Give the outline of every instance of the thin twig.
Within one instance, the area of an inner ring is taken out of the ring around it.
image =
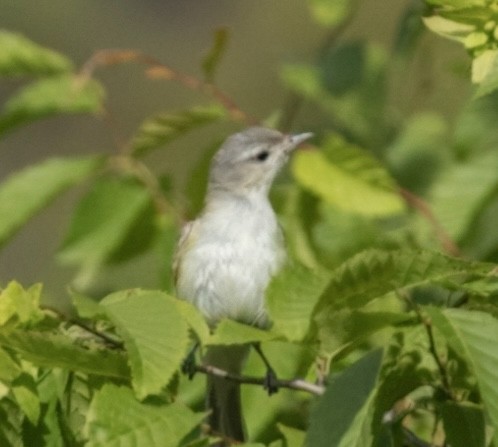
[[[423,314],[419,306],[406,294],[402,294],[398,292],[398,295],[402,297],[416,314],[420,322],[423,326],[427,334],[429,345],[429,350],[438,368],[443,388],[448,397],[453,400],[457,400],[450,384],[449,374],[446,367],[446,363],[441,358],[437,351],[436,343],[431,320]]]
[[[73,318],[69,317],[65,314],[59,310],[53,307],[49,306],[42,306],[41,309],[50,312],[54,314],[64,322],[70,325],[76,326],[93,335],[99,338],[112,347],[118,349],[123,349],[124,345],[123,342],[112,336],[106,333],[99,331],[88,325],[80,320]]]
[[[427,220],[434,230],[436,236],[445,251],[449,254],[455,256],[461,256],[461,251],[454,241],[453,241],[444,228],[435,216],[428,203],[418,196],[408,190],[403,188],[399,188],[399,192],[400,194],[408,205],[415,209]]]
[[[243,384],[249,384],[263,386],[265,383],[265,378],[246,376],[231,373],[211,365],[195,365],[195,370],[197,372],[225,379],[231,381]],[[307,392],[316,395],[322,395],[325,391],[325,387],[311,383],[301,379],[296,379],[286,380],[276,379],[276,385],[280,388],[287,388]]]

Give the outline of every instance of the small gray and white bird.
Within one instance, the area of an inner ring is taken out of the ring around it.
[[[285,135],[275,130],[259,127],[253,127],[229,137],[215,155],[212,161],[204,208],[198,218],[184,226],[178,245],[174,265],[174,270],[178,297],[193,303],[203,314],[212,328],[220,319],[227,318],[266,329],[269,321],[265,305],[265,291],[273,275],[282,267],[286,257],[282,232],[268,198],[268,193],[276,175],[288,160],[291,152],[301,143],[311,137],[311,133]],[[208,404],[212,412],[209,420],[212,430],[230,439],[242,441],[244,436],[240,404],[240,392],[239,385],[225,380],[208,377]],[[229,347],[214,347],[208,350],[204,362],[235,373],[240,373],[248,347],[233,346]]]

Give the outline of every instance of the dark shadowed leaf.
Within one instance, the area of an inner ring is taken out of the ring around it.
[[[447,443],[453,447],[481,447],[486,445],[485,438],[485,422],[483,410],[480,406],[469,402],[458,402],[446,401],[442,407],[442,415]]]
[[[496,386],[498,382],[498,346],[496,342],[498,338],[498,320],[484,312],[459,309],[449,309],[442,311],[435,308],[425,308],[431,317],[432,323],[444,336],[452,349],[468,362],[477,380],[483,402],[495,431],[494,437],[495,443],[498,442],[498,390]]]
[[[314,447],[371,447],[373,439],[371,428],[376,390],[376,385],[383,355],[381,349],[369,353],[337,376],[332,377],[326,391],[314,408],[310,416],[310,425],[307,437],[307,444]]]
[[[73,217],[67,234],[59,252],[59,258],[63,263],[76,264],[86,267],[98,265],[108,261],[113,258],[120,259],[117,254],[127,252],[133,254],[147,248],[153,234],[152,216],[150,210],[150,197],[148,191],[139,184],[119,179],[107,179],[98,182],[82,200],[79,204]]]
[[[7,347],[15,351],[23,358],[39,366],[69,369],[97,375],[119,378],[129,378],[129,371],[123,354],[109,350],[89,350],[75,344],[73,340],[67,337],[42,331],[29,330],[16,330],[12,331],[0,331],[0,345]]]

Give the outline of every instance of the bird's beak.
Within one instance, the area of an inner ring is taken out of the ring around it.
[[[304,133],[292,135],[288,136],[293,149],[303,142],[311,138],[314,134],[310,132],[306,132],[308,133]]]

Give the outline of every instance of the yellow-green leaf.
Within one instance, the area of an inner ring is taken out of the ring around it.
[[[302,151],[296,153],[293,159],[292,168],[294,175],[301,185],[325,201],[349,212],[371,216],[386,216],[401,213],[404,209],[404,204],[396,191],[394,182],[382,166],[372,157],[368,153],[346,143],[334,136],[330,136],[324,143],[324,149],[328,152],[314,150]]]
[[[73,68],[73,64],[66,58],[60,54],[50,49],[45,48],[35,43],[19,34],[0,29],[0,76],[46,75],[50,75],[57,74],[69,71]]]

